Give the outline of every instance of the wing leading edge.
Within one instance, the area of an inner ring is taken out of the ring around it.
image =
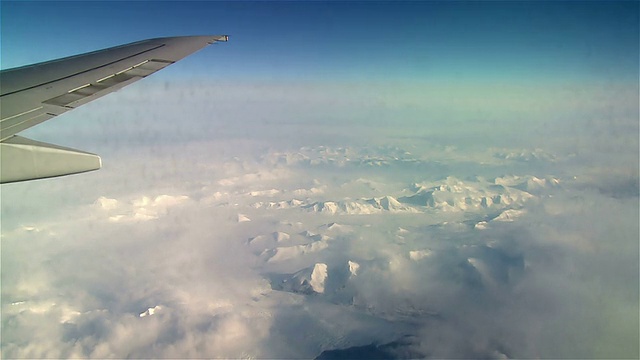
[[[101,161],[97,155],[31,140],[15,135],[19,132],[78,107],[139,80],[213,43],[228,40],[226,35],[210,36],[188,36],[151,39],[79,55],[22,67],[0,71],[0,183],[5,183],[66,175],[95,170],[101,168]]]

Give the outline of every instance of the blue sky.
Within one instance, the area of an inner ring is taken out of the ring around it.
[[[638,82],[638,2],[609,2],[587,1],[563,2],[302,2],[21,2],[2,1],[2,67],[7,68],[153,37],[198,34],[231,34],[231,42],[186,60],[186,65],[168,71],[164,76],[227,78],[235,80],[352,81],[482,82],[530,83],[545,82]]]

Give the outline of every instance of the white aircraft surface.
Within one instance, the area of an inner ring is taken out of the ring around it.
[[[0,76],[0,184],[60,176],[101,169],[101,158],[95,154],[32,140],[16,135],[20,132],[119,89],[145,77],[215,42],[228,42],[228,35],[170,37],[151,39],[55,60],[1,71]]]

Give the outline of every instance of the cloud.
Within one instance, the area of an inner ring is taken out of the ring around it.
[[[127,221],[145,221],[157,219],[162,214],[166,213],[169,209],[189,200],[189,196],[180,195],[176,196],[172,195],[159,195],[152,199],[146,195],[128,202],[121,202],[116,199],[112,199],[102,196],[97,199],[95,203],[98,208],[102,210],[108,217],[108,221],[114,222]]]
[[[206,123],[222,133],[192,134],[185,129],[179,142],[149,139],[132,145],[130,156],[119,156],[116,144],[96,144],[115,160],[95,175],[12,185],[2,190],[2,357],[98,357],[195,358],[204,357],[313,358],[329,350],[378,351],[393,357],[469,358],[519,358],[538,357],[623,358],[638,356],[638,238],[637,141],[610,148],[602,157],[583,143],[603,150],[631,120],[613,120],[614,129],[596,136],[586,129],[553,135],[567,137],[567,143],[539,140],[538,133],[519,132],[490,146],[440,125],[427,138],[433,118],[418,122],[394,117],[389,125],[373,122],[368,132],[346,121],[343,126],[309,125],[310,120],[332,115],[319,113],[284,127],[271,114],[261,121],[258,112],[244,107],[233,124],[220,120],[212,107],[188,112],[182,107],[170,111],[192,118],[197,129]],[[218,104],[230,114],[242,92],[239,87]],[[550,125],[549,134],[585,121],[572,118],[573,122]],[[154,124],[170,106],[162,103],[155,109]],[[315,106],[320,109],[333,98],[324,94]],[[184,100],[205,102],[203,94]],[[159,137],[178,135],[155,129]],[[139,95],[128,94],[134,109]],[[171,121],[157,126],[175,130]]]

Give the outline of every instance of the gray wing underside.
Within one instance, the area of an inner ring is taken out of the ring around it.
[[[74,153],[73,149],[64,148],[17,137],[17,133],[50,119],[119,89],[145,77],[171,64],[206,46],[216,42],[229,40],[226,35],[188,36],[151,39],[79,55],[18,68],[0,71],[0,146],[1,164],[0,179],[1,183],[57,176],[99,169],[101,165],[99,157],[90,153],[80,152]],[[42,161],[42,152],[49,156],[53,153],[60,157],[55,166],[45,167],[51,161]],[[74,164],[72,154],[80,159],[81,165]],[[66,160],[72,164],[66,169]]]

